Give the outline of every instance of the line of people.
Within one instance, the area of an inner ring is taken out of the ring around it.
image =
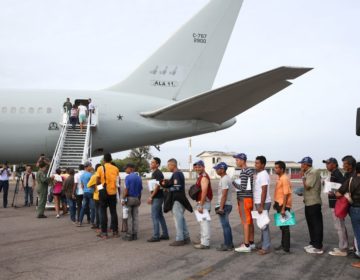
[[[64,112],[68,114],[69,121],[72,126],[72,129],[75,129],[77,123],[81,124],[80,125],[80,132],[82,132],[85,124],[87,120],[87,117],[90,117],[90,123],[91,121],[91,117],[93,116],[91,115],[95,113],[95,106],[90,97],[87,102],[88,102],[87,106],[85,106],[85,102],[81,101],[79,105],[73,104],[71,103],[70,98],[67,98],[63,105],[64,111]]]
[[[283,216],[292,209],[293,192],[290,180],[286,173],[286,164],[282,161],[275,162],[275,172],[278,177],[274,191],[273,202],[270,194],[270,178],[265,168],[267,162],[264,156],[255,157],[255,170],[248,167],[246,154],[241,153],[234,156],[237,168],[232,179],[227,173],[228,165],[222,161],[213,167],[220,178],[217,188],[215,212],[218,216],[223,232],[223,243],[216,248],[220,251],[233,251],[241,253],[249,253],[255,251],[260,255],[267,255],[272,249],[269,224],[261,228],[261,243],[255,244],[254,236],[254,224],[252,214],[254,209],[261,215],[265,210],[269,212],[273,203],[273,209],[279,214]],[[123,218],[122,231],[126,232],[123,239],[127,241],[137,240],[139,227],[139,210],[143,188],[141,177],[135,173],[135,166],[131,164],[126,165],[125,171],[128,175],[125,180],[124,191],[120,193],[119,170],[112,162],[111,154],[104,154],[104,165],[97,165],[94,170],[90,162],[84,164],[84,170],[77,173],[70,169],[68,178],[61,177],[61,174],[55,174],[50,177],[46,176],[47,163],[40,161],[37,176],[37,188],[39,196],[38,218],[44,218],[44,208],[46,200],[42,195],[50,182],[54,182],[54,193],[56,184],[61,181],[62,193],[66,196],[70,211],[70,218],[78,226],[82,226],[84,216],[90,208],[88,220],[97,231],[100,238],[107,239],[110,231],[114,237],[119,237],[117,203],[119,199],[123,208]],[[167,160],[167,169],[173,174],[169,180],[165,180],[160,168],[161,160],[155,157],[151,160],[152,178],[157,182],[146,201],[151,207],[151,216],[153,224],[153,235],[146,241],[153,242],[170,239],[167,225],[163,213],[172,212],[176,231],[175,240],[168,245],[173,246],[182,246],[192,243],[195,249],[209,249],[211,244],[211,219],[207,219],[205,214],[210,213],[213,196],[213,189],[209,175],[205,171],[205,163],[200,160],[193,165],[198,177],[193,189],[195,193],[190,196],[196,201],[194,210],[185,191],[185,176],[178,168],[176,159]],[[360,164],[351,156],[346,156],[342,159],[344,175],[340,172],[337,161],[334,157],[323,161],[330,175],[328,181],[341,184],[339,190],[329,192],[328,199],[339,241],[339,246],[328,253],[333,256],[347,256],[350,250],[350,246],[344,218],[337,217],[334,208],[338,198],[347,194],[351,197],[352,201],[349,209],[349,213],[355,237],[353,250],[356,256],[360,257],[359,245],[360,237]],[[309,244],[303,248],[308,254],[323,254],[323,223],[321,194],[322,184],[320,172],[313,168],[313,161],[309,156],[301,160],[303,191],[297,193],[304,196],[305,216],[309,232]],[[233,208],[232,199],[236,192],[237,207],[243,231],[243,243],[235,249],[229,217]],[[196,211],[198,215],[205,215],[199,221],[199,240],[191,242],[185,215],[186,210],[190,212]],[[281,243],[273,249],[287,255],[290,251],[290,226],[281,226]],[[108,222],[108,207],[111,215],[110,228]],[[352,266],[360,267],[358,262]],[[78,199],[82,194],[82,202]]]

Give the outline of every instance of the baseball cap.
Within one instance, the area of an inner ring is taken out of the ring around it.
[[[214,170],[223,169],[226,171],[228,167],[228,166],[225,162],[221,162],[219,163],[212,168],[216,169]]]
[[[327,163],[333,163],[337,165],[338,165],[338,163],[336,159],[331,157],[329,159],[325,160],[323,160],[323,163],[329,164]]]
[[[92,166],[92,163],[88,161],[84,163],[84,167],[86,167],[84,168]]]
[[[203,166],[204,168],[205,165],[203,161],[201,160],[198,161],[193,164],[193,166]]]
[[[304,157],[301,161],[297,162],[303,164],[303,163],[312,165],[313,163],[313,161],[311,157]]]
[[[240,153],[238,154],[233,156],[233,158],[235,158],[243,160],[245,160],[246,162],[247,158],[246,154],[242,153]]]

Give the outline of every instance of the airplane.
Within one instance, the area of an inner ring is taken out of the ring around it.
[[[20,162],[32,162],[40,154],[52,155],[59,139],[63,114],[62,104],[68,98],[78,103],[91,98],[96,105],[97,123],[92,134],[92,157],[108,152],[112,153],[148,145],[156,146],[169,141],[227,129],[236,123],[236,116],[291,85],[290,81],[313,69],[304,67],[281,67],[217,89],[211,89],[242,5],[244,0],[211,0],[127,78],[121,82],[101,90],[24,90],[6,89],[0,90],[1,101],[0,106],[0,125],[2,132],[0,138],[0,158],[13,163]]]

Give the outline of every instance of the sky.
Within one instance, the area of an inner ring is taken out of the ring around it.
[[[314,158],[315,166],[323,168],[322,160],[331,157],[341,158],[350,153],[360,160],[360,138],[355,135],[356,110],[360,105],[360,39],[358,28],[360,24],[360,0],[304,0],[300,1],[278,0],[245,0],[213,87],[217,88],[280,66],[294,66],[313,67],[313,70],[293,81],[293,85],[238,116],[236,125],[226,130],[192,138],[192,157],[206,150],[247,153],[249,160],[263,154],[270,160],[299,160],[306,155]],[[147,58],[184,23],[206,4],[208,0],[62,0],[0,0],[0,88],[43,89],[85,89],[94,90],[106,88],[122,80]],[[188,167],[188,138],[161,144],[161,152],[152,149],[153,154],[165,160],[171,157],[178,158],[183,168]],[[113,156],[120,158],[126,156],[128,151]]]

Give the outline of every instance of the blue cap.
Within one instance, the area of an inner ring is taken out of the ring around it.
[[[204,168],[205,165],[203,161],[201,160],[198,161],[193,164],[193,166],[203,166]]]
[[[304,164],[302,163],[312,165],[313,163],[313,161],[311,157],[305,157],[299,162],[298,163]]]
[[[216,169],[214,170],[223,169],[226,171],[228,167],[228,166],[225,162],[221,162],[219,163],[212,168]]]
[[[235,158],[243,160],[245,160],[246,162],[247,158],[246,154],[242,153],[240,153],[238,154],[233,156],[233,158]]]

